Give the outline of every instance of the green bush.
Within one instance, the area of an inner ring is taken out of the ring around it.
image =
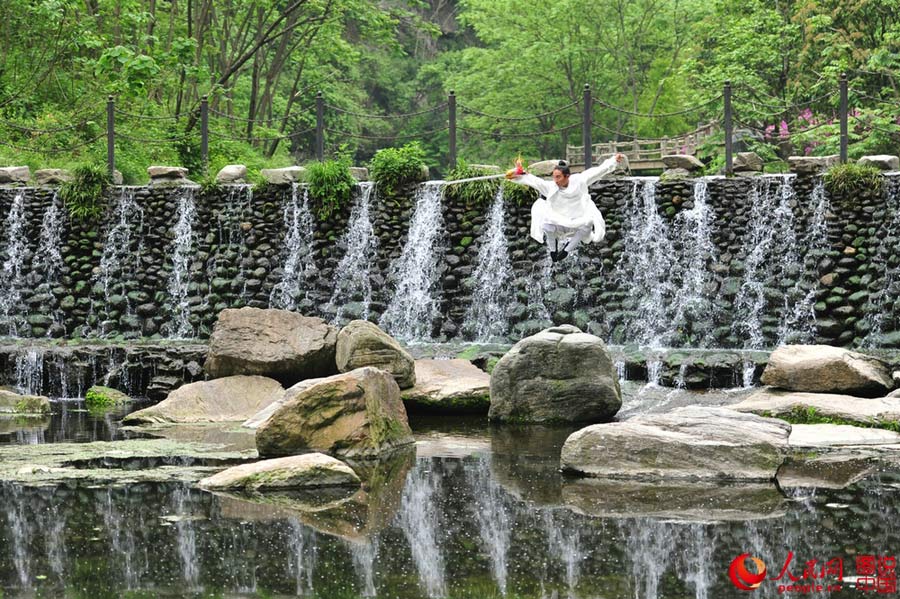
[[[377,185],[379,190],[383,195],[392,196],[396,195],[400,187],[412,183],[424,181],[425,151],[418,142],[411,142],[399,148],[389,148],[378,150],[369,163],[370,175]]]
[[[96,385],[89,388],[85,395],[85,404],[89,409],[108,408],[125,404],[130,402],[130,397],[122,392],[112,388],[103,386]]]
[[[311,197],[318,205],[316,213],[319,220],[326,220],[343,205],[349,202],[353,190],[357,184],[350,172],[350,159],[345,156],[339,156],[337,159],[311,163],[306,166],[305,179],[309,186],[309,192]]]
[[[510,204],[525,205],[532,203],[538,198],[538,192],[532,188],[500,179],[492,179],[445,186],[444,194],[447,199],[457,202],[461,202],[470,207],[490,205],[497,193],[498,188],[502,183],[504,199]],[[461,160],[454,169],[450,172],[445,180],[449,181],[487,175],[498,174],[486,169],[472,167]]]
[[[883,188],[884,179],[878,167],[849,163],[832,166],[825,175],[825,185],[828,192],[833,195],[847,196],[863,190],[871,191],[880,194]]]
[[[86,164],[76,167],[73,172],[73,180],[62,184],[59,190],[59,195],[66,206],[70,215],[73,219],[82,220],[92,219],[101,216],[105,207],[105,196],[110,184],[110,178],[106,165],[98,164]]]

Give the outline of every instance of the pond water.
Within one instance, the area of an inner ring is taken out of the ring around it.
[[[862,456],[854,462],[849,486],[824,479],[818,488],[783,487],[773,484],[673,487],[659,483],[605,482],[569,478],[558,471],[560,447],[573,428],[490,427],[480,418],[411,417],[417,448],[390,459],[356,466],[367,484],[353,495],[270,494],[251,497],[203,492],[190,482],[71,480],[59,485],[0,482],[0,597],[189,597],[440,598],[603,598],[856,597],[866,593],[850,584],[870,557],[893,557],[900,548],[900,469],[889,459]],[[59,402],[49,423],[32,426],[33,438],[6,431],[0,439],[4,444],[121,439],[134,434],[117,426],[119,415],[103,416],[80,411],[79,403]],[[745,392],[698,393],[631,386],[626,388],[626,415],[696,403],[718,405],[739,401]],[[762,560],[768,577],[753,594],[738,590],[728,577],[729,565],[743,552]],[[782,594],[778,584],[822,583],[822,592]],[[844,590],[828,591],[826,585],[839,583],[834,570],[840,558]],[[817,560],[815,580],[802,577],[809,561]],[[777,578],[790,556],[787,572]]]

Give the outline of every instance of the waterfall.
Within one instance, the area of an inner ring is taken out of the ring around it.
[[[291,310],[296,309],[298,301],[301,297],[307,297],[310,287],[314,282],[317,271],[314,261],[313,234],[313,216],[309,207],[309,188],[303,187],[302,201],[299,197],[299,185],[293,182],[290,200],[285,202],[283,210],[283,220],[286,232],[284,241],[282,275],[281,280],[274,286],[269,299],[270,307]]]
[[[124,301],[127,302],[127,291],[124,283],[129,273],[139,271],[141,250],[133,251],[132,246],[136,237],[139,246],[143,232],[144,210],[135,200],[135,188],[123,186],[118,203],[113,214],[113,220],[107,231],[103,246],[98,277],[95,282],[102,290],[103,299],[101,317],[108,318],[111,296],[116,294],[124,297]]]
[[[648,180],[641,185],[635,180],[625,218],[622,257],[616,268],[614,277],[622,289],[626,289],[630,311],[625,321],[625,338],[644,346],[661,347],[668,342],[671,328],[667,309],[675,294],[671,273],[675,250],[671,241],[669,228],[659,213],[656,200],[656,181]]]
[[[417,189],[415,209],[411,221],[407,241],[399,258],[392,263],[389,278],[395,283],[393,296],[379,322],[379,326],[394,337],[404,341],[430,341],[433,322],[440,317],[440,297],[439,264],[445,250],[444,241],[444,224],[441,209],[441,197],[443,182],[429,182]]]
[[[165,311],[172,319],[167,325],[169,333],[168,337],[182,339],[194,337],[194,330],[189,320],[190,308],[188,301],[189,288],[191,275],[190,266],[194,253],[194,222],[196,218],[196,210],[193,188],[187,188],[178,200],[177,220],[174,230],[174,238],[172,244],[172,268],[168,283],[168,295],[166,300]]]
[[[679,212],[675,219],[675,230],[680,249],[680,259],[672,265],[673,271],[680,272],[680,285],[675,293],[672,324],[677,328],[689,330],[698,323],[705,321],[715,322],[716,310],[708,288],[711,282],[711,277],[708,265],[716,260],[717,252],[712,239],[715,215],[709,202],[708,180],[700,179],[694,182],[693,197],[693,208]],[[690,339],[693,345],[704,345],[706,340],[702,337]],[[711,326],[705,333],[711,335]]]
[[[503,186],[500,185],[491,207],[487,228],[481,238],[477,266],[474,273],[475,286],[470,305],[464,317],[463,331],[470,331],[475,341],[484,342],[505,338],[509,327],[509,309],[512,304],[512,287],[510,283],[513,277],[512,265],[509,258],[506,235],[504,231],[505,221]]]
[[[369,309],[372,297],[372,288],[370,276],[370,269],[377,259],[378,241],[370,215],[370,201],[375,185],[370,182],[359,183],[359,192],[352,208],[347,230],[338,244],[347,248],[338,265],[335,286],[329,304],[330,309],[335,313],[332,323],[337,325],[344,324],[347,319],[347,305],[352,302],[360,302],[358,318],[367,320],[369,316]]]
[[[230,185],[227,197],[221,208],[214,212],[218,234],[218,247],[208,261],[208,270],[210,278],[210,290],[215,289],[216,278],[233,279],[236,274],[238,279],[246,282],[244,259],[248,249],[245,243],[243,227],[247,215],[250,211],[253,197],[253,189],[251,185]],[[246,295],[246,284],[241,290],[238,304],[244,305],[243,301]]]
[[[140,580],[140,573],[136,571],[134,562],[137,549],[135,538],[135,530],[125,522],[122,514],[116,506],[113,496],[113,490],[108,488],[104,502],[98,502],[97,506],[100,511],[110,538],[113,563],[119,563],[122,570],[122,577],[127,589],[133,589],[138,587]],[[126,498],[128,490],[126,486],[125,490]]]
[[[400,527],[408,541],[418,573],[420,583],[429,598],[446,597],[446,588],[443,556],[441,552],[441,525],[438,512],[438,500],[441,494],[441,481],[435,471],[426,467],[427,462],[420,462],[408,476],[402,496],[399,518]]]
[[[45,348],[30,347],[16,353],[15,360],[15,386],[21,393],[29,395],[41,395],[43,390]]]
[[[486,461],[482,459],[465,471],[472,490],[474,501],[472,508],[474,518],[478,526],[478,532],[490,561],[493,576],[502,595],[506,596],[508,578],[507,557],[510,550],[512,521],[510,514],[511,507],[506,500],[506,495],[500,486],[492,480],[490,469]]]
[[[777,344],[790,343],[809,343],[814,339],[816,330],[816,321],[814,309],[815,298],[818,287],[817,265],[828,249],[827,228],[826,217],[830,206],[824,186],[824,178],[820,177],[816,182],[811,199],[813,211],[805,232],[799,243],[799,248],[803,248],[803,256],[797,259],[796,265],[792,264],[788,265],[789,270],[783,270],[783,276],[794,275],[795,282],[785,294],[784,305],[779,324]]]
[[[313,592],[313,579],[316,557],[316,538],[315,533],[305,527],[293,518],[289,520],[291,534],[289,541],[289,547],[291,552],[288,556],[288,571],[294,575],[297,596],[305,596]]]
[[[20,191],[14,197],[6,223],[6,243],[5,252],[6,256],[0,272],[0,324],[7,335],[16,336],[22,323],[22,314],[20,309],[21,295],[23,288],[23,266],[27,251],[26,213],[24,204],[25,198],[25,191]]]
[[[549,255],[548,249],[546,257],[533,265],[530,274],[527,278],[525,291],[528,297],[527,311],[529,319],[548,321],[553,320],[544,300],[544,295],[552,288],[552,265]]]

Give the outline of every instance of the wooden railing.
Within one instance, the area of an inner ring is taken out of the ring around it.
[[[592,144],[592,155],[595,163],[601,161],[612,154],[621,153],[627,156],[631,170],[663,169],[662,156],[673,154],[695,154],[698,148],[719,130],[719,124],[714,122],[701,126],[696,130],[684,135],[670,138],[650,139],[639,139],[620,141],[614,141]],[[574,146],[566,145],[566,158],[572,166],[584,167],[584,146]]]

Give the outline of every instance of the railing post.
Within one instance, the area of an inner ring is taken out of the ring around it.
[[[590,85],[585,83],[583,94],[583,105],[584,109],[583,120],[583,137],[582,141],[584,146],[584,170],[591,168],[592,164],[591,130],[592,128],[592,101]]]
[[[848,133],[848,85],[846,73],[842,73],[839,80],[840,98],[840,161],[842,164],[848,162],[848,144],[849,140]]]
[[[209,138],[208,115],[208,96],[204,95],[201,99],[201,105],[200,109],[201,117],[201,156],[203,172],[204,175],[208,174],[208,167],[209,163],[208,158],[208,144]]]
[[[316,97],[316,159],[321,162],[324,158],[324,100],[322,92],[318,90]]]
[[[115,123],[115,108],[113,95],[109,95],[107,103],[107,160],[108,172],[111,182],[114,178],[115,168],[115,135],[114,131]]]
[[[449,136],[449,162],[448,169],[455,169],[457,162],[457,139],[456,116],[456,98],[454,90],[450,90],[448,98],[448,114]]]
[[[732,107],[731,100],[732,90],[730,81],[726,81],[724,87],[723,93],[724,101],[724,117],[725,139],[725,172],[726,176],[733,176],[733,135],[732,112]]]

